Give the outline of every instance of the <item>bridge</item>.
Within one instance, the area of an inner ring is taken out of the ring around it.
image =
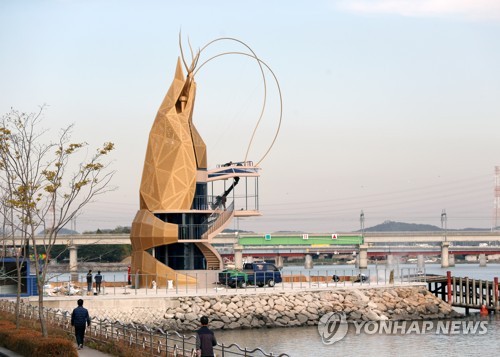
[[[222,255],[234,255],[235,260],[242,259],[243,255],[274,256],[309,256],[313,254],[351,254],[355,252],[358,257],[361,268],[366,267],[368,256],[407,255],[442,255],[442,267],[449,266],[448,257],[452,257],[456,254],[474,254],[484,257],[491,254],[500,254],[500,231],[441,231],[439,232],[367,232],[362,234],[358,232],[329,234],[255,234],[222,233],[212,239],[212,244],[217,247]],[[83,245],[106,245],[131,244],[130,234],[71,234],[58,236],[57,244],[67,245],[70,252],[70,269],[77,272],[77,247]],[[22,238],[16,238],[16,244],[21,244]]]
[[[476,245],[482,243],[487,243],[500,244],[500,231],[450,231],[446,233],[444,232],[366,232],[362,234],[358,232],[354,232],[336,233],[337,237],[361,237],[366,245],[375,245],[383,243],[406,243],[403,245],[425,243],[437,243],[448,242],[451,244],[474,243],[471,245]],[[254,237],[262,238],[267,242],[274,244],[278,239],[289,238],[293,240],[305,242],[312,244],[326,244],[334,246],[341,241],[332,238],[332,234],[307,234],[307,239],[304,239],[304,234],[272,234],[267,241],[265,234],[234,234],[222,233],[212,239],[212,243],[217,244],[238,244],[241,238]],[[70,234],[58,236],[57,244],[68,245],[109,244],[130,244],[130,234]],[[16,244],[21,244],[23,240],[19,236],[16,240]],[[316,239],[321,239],[320,243]]]
[[[268,246],[244,247],[244,255],[274,256],[277,254],[284,256],[302,256],[306,254],[357,254],[359,249],[358,245],[333,246],[327,247],[295,246],[276,246],[270,247]],[[407,245],[387,246],[381,245],[379,246],[370,246],[367,251],[368,256],[385,256],[389,254],[396,255],[439,255],[442,249],[441,245],[425,247]],[[473,254],[477,255],[482,254],[500,254],[500,245],[490,246],[487,247],[463,245],[459,247],[449,247],[449,254],[460,255],[464,255]],[[220,251],[223,255],[234,255],[234,249],[232,248],[221,248]]]
[[[486,263],[486,255],[500,254],[500,232],[443,232],[390,232],[370,233],[306,234],[273,234],[263,235],[241,234],[233,237],[231,242],[237,242],[234,246],[234,252],[235,262],[237,266],[244,255],[273,256],[279,261],[281,257],[303,255],[306,259],[306,267],[312,266],[312,254],[343,254],[350,253],[356,255],[360,268],[367,268],[368,256],[414,255],[421,256],[422,260],[424,255],[441,255],[443,268],[450,265],[449,259],[453,259],[455,254],[472,254],[479,255],[480,261]],[[226,245],[221,249],[223,254],[230,250]]]

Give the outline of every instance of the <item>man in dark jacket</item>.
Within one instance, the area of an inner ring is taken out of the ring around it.
[[[94,280],[95,280],[97,293],[100,293],[101,288],[102,276],[100,271],[97,271],[99,272],[95,275]]]
[[[217,346],[217,342],[214,333],[208,327],[208,317],[202,316],[200,320],[202,327],[197,331],[196,342],[196,347],[199,356],[204,357],[213,357],[214,355],[213,346]]]
[[[75,333],[78,349],[83,349],[84,338],[86,326],[90,326],[91,320],[87,309],[83,307],[83,300],[79,299],[77,302],[78,306],[73,311],[71,315],[71,324],[75,329]]]
[[[87,295],[92,294],[92,281],[93,279],[92,274],[92,270],[89,270],[89,271],[86,276],[87,286]]]

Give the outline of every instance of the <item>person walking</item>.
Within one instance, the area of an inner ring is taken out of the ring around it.
[[[90,317],[87,309],[83,307],[83,300],[79,299],[77,302],[77,307],[73,311],[71,315],[71,324],[75,329],[75,335],[78,347],[79,350],[83,348],[85,331],[87,326],[89,327],[91,323]]]
[[[96,290],[99,295],[101,288],[102,276],[100,271],[98,271],[94,278],[96,285]]]
[[[217,342],[213,331],[208,328],[208,316],[202,316],[200,320],[201,328],[197,330],[196,341],[196,347],[198,356],[205,357],[214,357],[214,352],[213,347],[217,345]]]
[[[87,296],[89,293],[92,294],[92,270],[89,270],[89,271],[86,276],[87,286]]]

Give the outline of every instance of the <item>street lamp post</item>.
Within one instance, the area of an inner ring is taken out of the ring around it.
[[[362,235],[361,240],[359,247],[359,254],[356,258],[358,262],[358,266],[360,270],[363,269],[367,269],[368,262],[367,247],[364,242],[364,219],[365,219],[363,210],[361,210],[360,217],[360,226]]]
[[[441,267],[443,268],[447,268],[450,266],[449,257],[449,244],[447,241],[447,216],[446,211],[447,210],[443,209],[441,215],[441,228],[444,229],[444,241],[442,242],[441,253]]]
[[[441,228],[445,230],[445,243],[447,240],[447,216],[446,211],[447,210],[443,209],[441,215]]]
[[[364,240],[364,236],[365,220],[365,216],[363,210],[361,210],[360,217],[360,227],[362,235],[363,240]]]

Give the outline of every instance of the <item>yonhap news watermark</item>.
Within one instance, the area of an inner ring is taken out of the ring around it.
[[[417,334],[469,335],[483,335],[487,333],[488,327],[488,321],[454,320],[420,320],[408,321],[402,320],[394,321],[390,320],[376,321],[347,321],[345,313],[336,312],[332,312],[322,316],[318,325],[318,331],[324,344],[328,345],[342,340],[347,334],[349,329],[357,335],[364,334],[372,335],[379,334],[394,335]]]

